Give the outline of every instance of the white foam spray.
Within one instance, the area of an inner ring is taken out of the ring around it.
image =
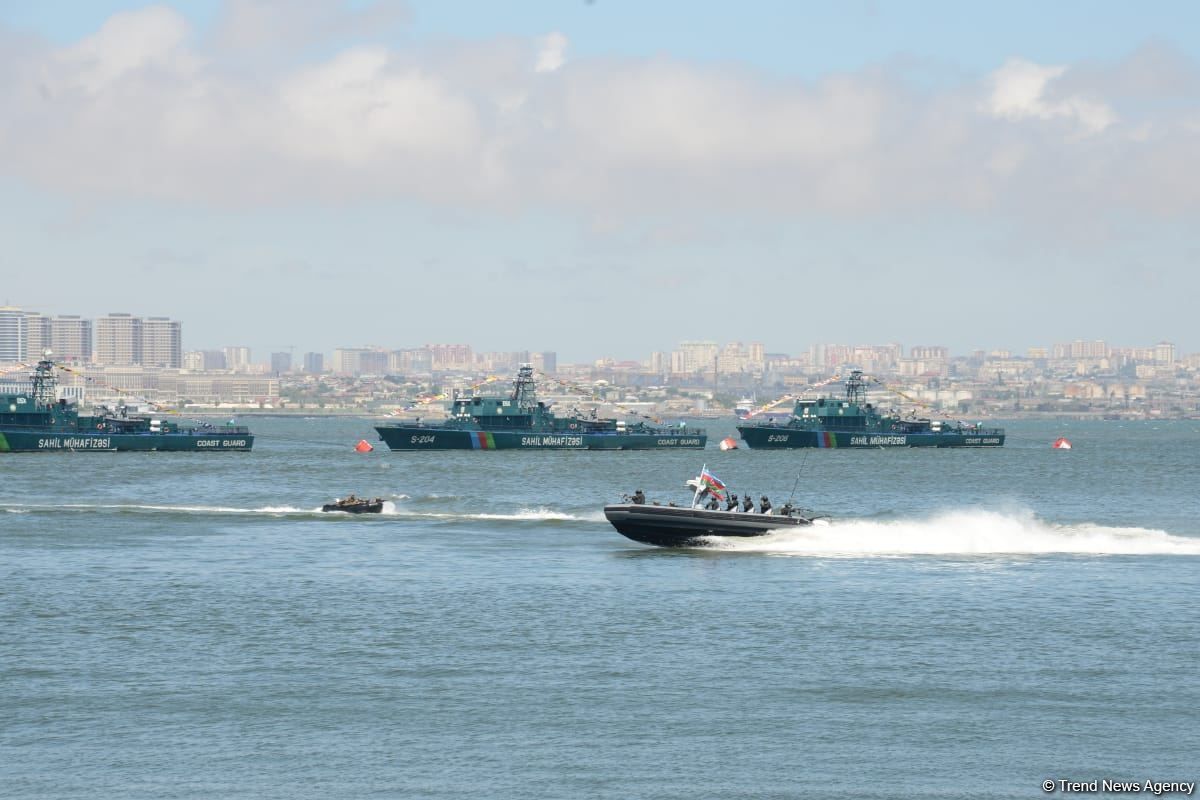
[[[1131,527],[1113,527],[1088,523],[1064,525],[1045,522],[1029,514],[1009,514],[987,511],[942,512],[928,518],[887,521],[856,520],[818,521],[814,526],[751,538],[710,537],[711,546],[745,552],[832,556],[989,555],[1083,554],[1088,555],[1200,555],[1200,537],[1173,535],[1161,530]]]

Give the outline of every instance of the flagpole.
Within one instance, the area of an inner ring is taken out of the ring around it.
[[[706,462],[702,467],[700,475],[697,479],[697,484],[692,503],[691,504],[691,508],[695,508],[701,488],[704,484],[703,477],[706,471]]]

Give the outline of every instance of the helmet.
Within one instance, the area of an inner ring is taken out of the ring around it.
[[[760,499],[764,501],[768,500],[767,496],[763,495]]]
[[[636,490],[636,493],[641,493],[644,491],[640,488]]]
[[[736,500],[738,499],[738,495],[736,494],[732,494],[731,497],[732,500]]]

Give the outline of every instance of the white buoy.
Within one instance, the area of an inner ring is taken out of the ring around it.
[[[1068,450],[1072,449],[1072,443],[1064,437],[1060,437],[1053,443],[1052,447],[1055,449]]]
[[[738,449],[738,445],[736,441],[733,437],[727,437],[720,441],[719,449],[723,451]]]

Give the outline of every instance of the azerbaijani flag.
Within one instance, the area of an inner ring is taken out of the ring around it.
[[[708,470],[705,465],[699,477],[702,486],[719,499],[723,501],[726,499],[726,485]]]

